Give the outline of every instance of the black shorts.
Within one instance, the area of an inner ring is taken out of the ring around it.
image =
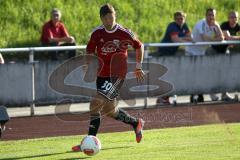
[[[119,95],[119,91],[124,81],[124,79],[120,79],[116,77],[97,77],[97,79],[96,84],[98,93],[102,94],[102,95],[111,100],[112,100],[118,96]]]

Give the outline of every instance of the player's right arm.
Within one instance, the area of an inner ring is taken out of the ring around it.
[[[136,49],[136,65],[135,74],[138,82],[142,82],[144,79],[144,73],[142,69],[142,65],[144,54],[144,46],[145,45],[141,44],[141,47]]]
[[[88,66],[91,62],[93,57],[88,55],[92,55],[96,54],[95,51],[96,53],[97,41],[97,37],[96,32],[93,32],[91,35],[90,40],[88,42],[86,49],[86,53],[87,53],[85,57],[85,65],[83,66],[83,70],[87,71]]]

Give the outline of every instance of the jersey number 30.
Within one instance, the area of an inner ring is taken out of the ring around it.
[[[100,87],[105,90],[102,90],[105,92],[110,90],[112,87],[112,83],[108,81],[105,81],[103,85]]]

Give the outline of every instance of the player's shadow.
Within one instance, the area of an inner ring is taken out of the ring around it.
[[[104,148],[100,149],[104,151],[105,150],[121,149],[131,148],[135,146],[123,146],[121,147],[114,147]]]
[[[30,158],[37,158],[51,156],[65,154],[70,153],[74,153],[76,152],[68,151],[66,152],[59,153],[45,154],[40,155],[26,156],[21,157],[7,158],[0,158],[0,160],[20,160]],[[130,148],[134,146],[123,146],[121,147],[115,147],[103,148],[100,150],[108,150],[119,149]],[[75,158],[69,158],[59,159],[62,160],[69,160],[84,159],[88,159],[92,157],[77,157]]]
[[[77,157],[75,158],[68,158],[58,159],[61,160],[75,160],[84,159],[88,159],[92,157],[83,157],[81,158]]]
[[[77,157],[75,158],[68,158],[58,159],[61,160],[75,160],[84,159],[88,159],[92,157],[83,157],[81,158]]]
[[[57,155],[65,154],[70,153],[74,153],[76,152],[68,151],[66,152],[59,153],[45,154],[40,155],[26,156],[21,157],[7,158],[0,158],[0,160],[18,160],[32,158],[37,158],[50,156]],[[61,159],[63,160],[67,160],[82,159],[87,159],[91,157],[81,157],[83,158],[76,157],[78,158],[73,158]]]
[[[130,148],[134,146],[124,146],[122,147],[115,147],[103,148],[101,149],[102,151],[107,150],[119,149]],[[86,157],[82,158],[69,158],[59,159],[62,160],[70,160],[83,159],[92,158],[90,157]]]

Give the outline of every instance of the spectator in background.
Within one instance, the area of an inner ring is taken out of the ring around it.
[[[4,60],[1,53],[0,54],[0,64],[4,64]]]
[[[194,42],[211,41],[222,41],[224,38],[223,34],[218,23],[216,21],[216,10],[212,8],[208,8],[206,11],[206,18],[199,21],[194,27],[192,33],[192,37]],[[201,55],[205,55],[206,53],[206,51],[209,46],[205,46],[187,46],[186,49],[186,55],[195,55],[193,56]],[[199,94],[197,98],[197,102],[204,102],[204,98],[202,94]],[[215,94],[211,94],[210,96],[213,101],[217,101],[219,99],[218,98]],[[190,101],[193,102],[196,96],[192,95],[191,96]]]
[[[190,42],[192,41],[190,29],[189,29],[187,24],[185,22],[186,18],[186,14],[185,13],[181,11],[178,11],[174,13],[174,21],[169,24],[167,28],[164,36],[162,40],[161,39],[161,43],[166,43],[183,42]],[[178,51],[179,46],[175,46],[177,47],[160,47],[158,50],[160,55],[166,56],[171,55],[176,55],[177,49]]]
[[[161,42],[162,43],[167,43],[186,42],[190,42],[192,41],[190,29],[189,30],[188,26],[185,21],[186,19],[186,15],[185,13],[181,11],[178,11],[174,13],[174,21],[170,23],[169,24],[166,30],[164,37]],[[162,56],[176,55],[176,54],[178,50],[179,46],[175,46],[177,47],[159,47],[157,55],[158,53],[161,57]],[[159,97],[157,100],[157,104],[163,103],[164,104],[170,104],[169,100],[169,96],[164,96],[166,97]],[[175,104],[176,102],[176,96],[175,94],[174,98]]]
[[[55,8],[51,11],[51,19],[43,25],[42,30],[41,40],[41,44],[44,46],[71,46],[75,45],[75,41],[74,37],[70,36],[67,30],[64,25],[60,20],[61,20],[61,11]],[[61,53],[59,53],[54,51],[54,52],[49,53],[52,55],[50,55],[52,60],[58,60]],[[75,50],[71,50],[61,54],[67,54],[67,58],[70,58],[75,56],[76,52]]]
[[[220,27],[221,27],[222,30],[225,38],[225,40],[240,40],[240,36],[237,35],[237,33],[240,33],[240,26],[238,22],[238,12],[236,11],[231,11],[228,15],[228,21],[223,22]],[[233,45],[213,45],[212,47],[214,50],[214,52],[225,54],[227,53],[228,48],[237,48]],[[223,93],[222,94],[221,99],[224,101],[234,101],[234,97],[232,97],[229,93],[225,92]]]
[[[216,21],[215,19],[216,17],[216,10],[212,8],[208,8],[206,11],[206,19],[203,19],[198,22],[197,23],[194,27],[193,29],[192,36],[194,42],[213,41],[222,41],[224,38],[223,34],[219,25]],[[189,55],[205,55],[206,53],[206,51],[209,46],[205,45],[203,46],[187,46],[186,49],[186,54]]]
[[[238,12],[236,11],[231,11],[228,15],[228,21],[224,22],[221,24],[221,28],[223,32],[226,41],[227,40],[240,40],[240,24],[238,22]],[[235,47],[232,45],[213,45],[212,47],[216,52],[221,53],[226,53],[228,48],[231,47]],[[239,32],[239,36],[238,34]]]

